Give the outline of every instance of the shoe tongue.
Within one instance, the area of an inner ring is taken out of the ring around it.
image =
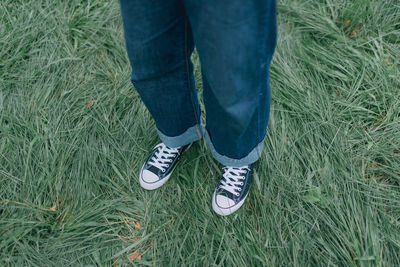
[[[226,169],[226,172],[231,176],[236,176],[241,175],[237,173],[242,173],[244,170],[236,168],[235,169],[231,169],[231,170]]]
[[[225,181],[226,181],[226,183],[231,185],[233,183],[238,181],[237,177],[239,177],[235,175],[231,175],[227,177]]]
[[[170,148],[167,147],[167,149],[161,151],[168,156],[171,155],[178,153],[179,150],[177,150]]]

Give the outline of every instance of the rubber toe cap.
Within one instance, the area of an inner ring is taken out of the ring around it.
[[[147,183],[153,183],[159,180],[159,177],[155,174],[147,170],[143,170],[142,175],[142,180]]]

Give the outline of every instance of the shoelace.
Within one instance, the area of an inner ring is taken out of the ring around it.
[[[243,166],[245,167],[225,167],[223,168],[224,172],[220,187],[229,192],[237,196],[241,193],[237,192],[242,190],[243,181],[245,178],[244,174],[245,175],[251,169],[247,166]]]
[[[173,163],[173,158],[176,157],[179,152],[177,148],[170,148],[165,145],[165,144],[161,143],[155,147],[156,148],[154,149],[159,148],[159,149],[148,162],[148,164],[153,166],[159,169],[164,173],[169,166],[169,163]]]

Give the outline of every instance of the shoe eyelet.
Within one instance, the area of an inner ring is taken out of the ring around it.
[[[240,185],[243,185],[245,183],[241,182]]]
[[[164,174],[166,170],[164,169],[162,169],[162,171]]]
[[[238,196],[241,194],[237,193],[234,195]]]
[[[240,189],[239,187],[238,191],[242,191],[241,187]]]
[[[169,166],[169,164],[166,164],[167,169]]]

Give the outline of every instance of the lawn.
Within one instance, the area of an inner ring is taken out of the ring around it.
[[[400,266],[400,1],[366,0],[279,0],[279,40],[271,68],[272,106],[264,152],[258,164],[250,194],[244,206],[234,215],[221,218],[211,209],[211,197],[222,171],[220,165],[214,161],[204,141],[197,142],[185,155],[168,183],[160,189],[150,192],[140,188],[138,178],[140,167],[158,139],[153,121],[130,82],[130,68],[125,49],[118,1],[100,1],[0,0],[0,266],[354,266]],[[196,83],[201,97],[202,87],[199,59],[194,53]]]

